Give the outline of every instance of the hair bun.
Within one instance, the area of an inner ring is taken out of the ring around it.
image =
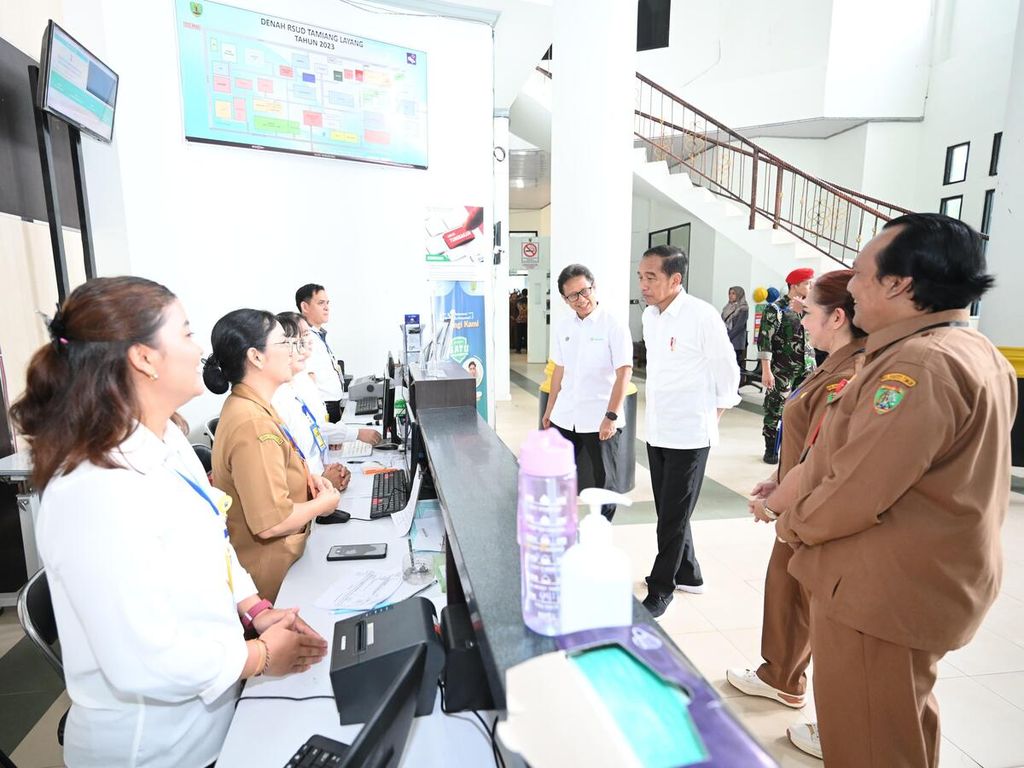
[[[204,383],[209,390],[215,394],[224,394],[229,389],[229,383],[221,368],[219,363],[213,354],[204,361],[203,370],[203,379]]]

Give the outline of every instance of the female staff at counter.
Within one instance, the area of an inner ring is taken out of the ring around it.
[[[277,675],[307,669],[326,654],[326,643],[291,611],[268,610],[228,541],[223,512],[228,499],[210,485],[186,438],[170,420],[176,410],[200,393],[200,348],[193,340],[183,307],[167,288],[139,277],[92,279],[72,293],[49,325],[52,343],[37,351],[29,364],[26,391],[11,409],[16,425],[30,440],[35,486],[43,491],[36,538],[45,567],[62,647],[65,679],[72,702],[65,733],[64,758],[68,766],[204,766],[216,760],[232,717],[239,680],[266,672]],[[250,612],[258,614],[247,622],[261,635],[246,642],[242,629]]]
[[[847,288],[853,270],[838,270],[825,274],[816,281],[807,300],[802,324],[812,347],[828,353],[828,358],[789,397],[783,411],[780,462],[777,474],[755,487],[750,509],[758,520],[767,521],[772,516],[765,513],[765,500],[799,462],[806,445],[812,442],[830,396],[841,391],[864,357],[865,333],[851,322],[855,305]],[[766,574],[761,652],[764,662],[758,669],[729,669],[726,677],[732,685],[747,694],[769,698],[790,707],[799,708],[805,705],[806,671],[810,658],[809,604],[806,591],[786,570],[794,550],[789,544],[776,540]],[[821,757],[815,725],[802,724],[789,728],[789,737],[797,747]]]
[[[236,500],[228,515],[228,529],[237,554],[264,595],[275,600],[287,570],[303,553],[311,519],[335,510],[340,494],[324,477],[310,474],[301,448],[270,403],[277,389],[292,378],[291,358],[295,353],[295,342],[288,339],[273,313],[252,309],[239,309],[225,315],[215,324],[212,334],[213,354],[206,361],[203,374],[207,387],[216,394],[232,389],[222,409],[213,452],[213,475],[215,484]]]

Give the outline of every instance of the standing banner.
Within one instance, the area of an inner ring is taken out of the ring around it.
[[[488,378],[490,374],[487,363],[485,308],[485,283],[481,281],[445,281],[432,281],[432,305],[434,328],[439,328],[445,317],[452,317],[452,338],[450,348],[450,359],[459,364],[476,379],[476,399],[478,412],[484,420],[488,421]]]

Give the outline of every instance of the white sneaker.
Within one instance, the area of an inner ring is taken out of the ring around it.
[[[698,585],[689,585],[677,584],[674,589],[685,593],[698,594],[702,594],[705,592],[705,588],[704,584]]]
[[[733,668],[727,670],[727,680],[734,687],[746,694],[768,698],[792,708],[802,708],[805,704],[805,696],[790,694],[769,685],[759,678],[755,670],[749,669]]]
[[[816,723],[806,723],[789,726],[787,730],[787,734],[792,744],[802,751],[815,757],[822,759],[822,752],[818,730]]]

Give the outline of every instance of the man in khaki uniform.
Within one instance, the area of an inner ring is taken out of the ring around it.
[[[937,662],[944,654],[969,642],[998,593],[1002,568],[999,530],[1008,506],[1011,428],[1017,404],[1014,372],[990,341],[969,327],[966,306],[991,286],[978,234],[959,221],[936,214],[913,214],[892,221],[858,255],[849,288],[856,302],[855,323],[869,333],[863,369],[831,401],[805,461],[766,503],[769,514],[779,513],[776,535],[797,547],[788,570],[811,593],[811,638],[819,742],[828,766],[936,766],[938,761],[940,719],[933,691]]]

